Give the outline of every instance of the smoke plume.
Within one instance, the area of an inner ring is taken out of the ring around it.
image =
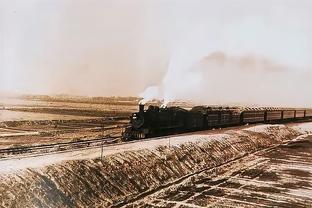
[[[312,99],[309,95],[311,92],[311,73],[303,71],[298,71],[292,70],[286,66],[279,64],[267,59],[251,55],[239,56],[230,56],[220,52],[214,52],[207,56],[203,57],[191,66],[184,67],[182,66],[177,67],[178,64],[171,62],[166,75],[160,85],[149,87],[140,95],[144,97],[143,103],[153,99],[163,100],[165,105],[170,102],[181,100],[188,100],[197,103],[217,105],[247,105],[270,106],[305,106],[312,101]]]
[[[269,6],[267,1],[259,1],[253,6],[242,0],[231,6],[219,4],[214,11],[210,10],[207,16],[207,7],[198,10],[196,14],[191,13],[192,9],[177,9],[174,14],[179,18],[176,22],[175,36],[171,42],[171,56],[168,64],[167,71],[159,85],[151,85],[142,93],[144,102],[153,99],[162,99],[165,105],[169,102],[180,100],[188,100],[198,103],[206,104],[229,105],[285,106],[301,106],[312,107],[312,97],[308,96],[312,93],[311,75],[312,65],[310,51],[312,52],[311,41],[312,29],[307,18],[307,9],[312,5],[308,3],[297,7],[288,0],[285,5],[278,1]],[[237,8],[245,8],[243,12]],[[212,18],[204,18],[208,16]]]

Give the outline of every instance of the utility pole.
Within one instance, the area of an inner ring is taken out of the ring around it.
[[[103,158],[103,144],[105,136],[105,128],[103,128],[104,130],[104,137],[102,138],[101,145],[101,162]]]
[[[101,161],[103,158],[103,139],[101,142]]]
[[[170,150],[171,143],[170,145],[170,135],[168,139],[168,144]]]

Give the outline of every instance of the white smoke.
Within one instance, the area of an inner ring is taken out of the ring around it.
[[[312,93],[311,75],[311,58],[308,52],[310,48],[306,46],[308,35],[302,31],[293,29],[295,25],[295,20],[288,25],[282,23],[280,16],[276,17],[271,19],[252,17],[232,22],[228,25],[215,25],[208,26],[198,22],[192,22],[191,30],[182,30],[177,32],[172,45],[171,57],[168,66],[167,72],[159,86],[153,86],[153,92],[157,92],[157,96],[153,96],[149,88],[142,94],[145,102],[151,99],[163,100],[165,105],[169,102],[180,100],[190,100],[197,103],[227,105],[233,104],[244,105],[279,106],[292,106],[296,107],[303,106],[312,107],[312,98],[308,95]],[[300,23],[305,25],[306,21]]]
[[[162,95],[160,94],[160,90],[158,86],[151,86],[147,88],[144,92],[139,95],[139,96],[143,98],[140,102],[140,104],[145,104],[149,101],[151,101],[155,99],[155,100],[159,100],[162,99]]]
[[[310,72],[290,69],[289,67],[275,63],[271,60],[251,55],[239,56],[229,56],[221,52],[214,52],[192,64],[183,66],[176,66],[173,58],[171,61],[168,70],[163,80],[159,86],[153,86],[148,88],[141,95],[144,103],[152,99],[162,100],[164,105],[177,100],[190,100],[197,103],[221,105],[250,105],[273,106],[294,106],[292,107],[307,106],[312,104],[312,98],[308,97],[311,92]]]

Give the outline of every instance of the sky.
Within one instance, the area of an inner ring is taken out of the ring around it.
[[[294,93],[304,89],[304,93],[309,93],[310,86],[307,77],[311,79],[312,53],[312,1],[306,0],[156,0],[0,0],[0,92],[8,92],[42,94],[70,94],[96,96],[111,96],[144,95],[145,89],[156,86],[161,98],[169,97],[180,99],[189,99],[187,95],[176,96],[175,90],[188,81],[188,77],[193,77],[195,80],[187,93],[196,95],[202,91],[196,91],[196,77],[191,69],[198,67],[204,58],[219,52],[237,68],[241,68],[237,61],[251,56],[256,63],[248,70],[252,71],[260,59],[283,67],[287,73],[282,80],[273,80],[267,82],[273,89],[276,82],[282,81],[285,85],[278,85],[277,89],[291,88],[286,82],[292,83],[291,87],[297,87]],[[235,77],[235,81],[223,83],[227,86],[242,82],[241,69],[228,73]],[[225,74],[207,73],[206,69],[204,74],[196,75],[202,78],[206,77],[212,81]],[[312,105],[312,100],[302,100]],[[242,97],[233,97],[229,102]],[[209,87],[213,88],[220,87],[220,84]],[[225,70],[229,66],[217,70]],[[236,89],[243,91],[243,87]],[[228,95],[223,91],[223,96]],[[296,81],[291,80],[295,77]]]

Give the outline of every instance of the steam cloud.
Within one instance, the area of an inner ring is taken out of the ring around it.
[[[306,107],[311,107],[312,101],[311,67],[312,65],[310,53],[312,49],[310,40],[312,32],[309,22],[302,15],[310,5],[306,2],[305,8],[294,7],[290,1],[283,5],[278,1],[274,7],[258,2],[254,9],[243,0],[238,7],[245,7],[243,14],[231,7],[223,7],[216,11],[210,11],[209,15],[211,19],[192,18],[188,10],[177,11],[176,16],[180,17],[171,48],[171,55],[167,71],[160,84],[150,86],[141,94],[143,103],[151,99],[158,99],[163,101],[164,105],[171,101],[188,100],[198,103],[206,104],[231,105],[281,106]],[[220,16],[219,12],[228,14]],[[266,10],[268,15],[263,15]]]
[[[309,77],[311,74],[307,72],[297,72],[287,67],[273,62],[267,59],[250,55],[240,56],[229,56],[221,52],[214,52],[207,56],[202,58],[196,63],[190,66],[179,68],[174,66],[180,65],[171,62],[169,66],[168,71],[162,82],[159,86],[152,86],[147,88],[141,95],[143,98],[142,103],[155,99],[164,101],[164,105],[170,102],[180,100],[189,100],[197,103],[223,105],[249,105],[272,106],[306,106],[307,103],[311,103],[312,99],[309,95],[311,85]]]

